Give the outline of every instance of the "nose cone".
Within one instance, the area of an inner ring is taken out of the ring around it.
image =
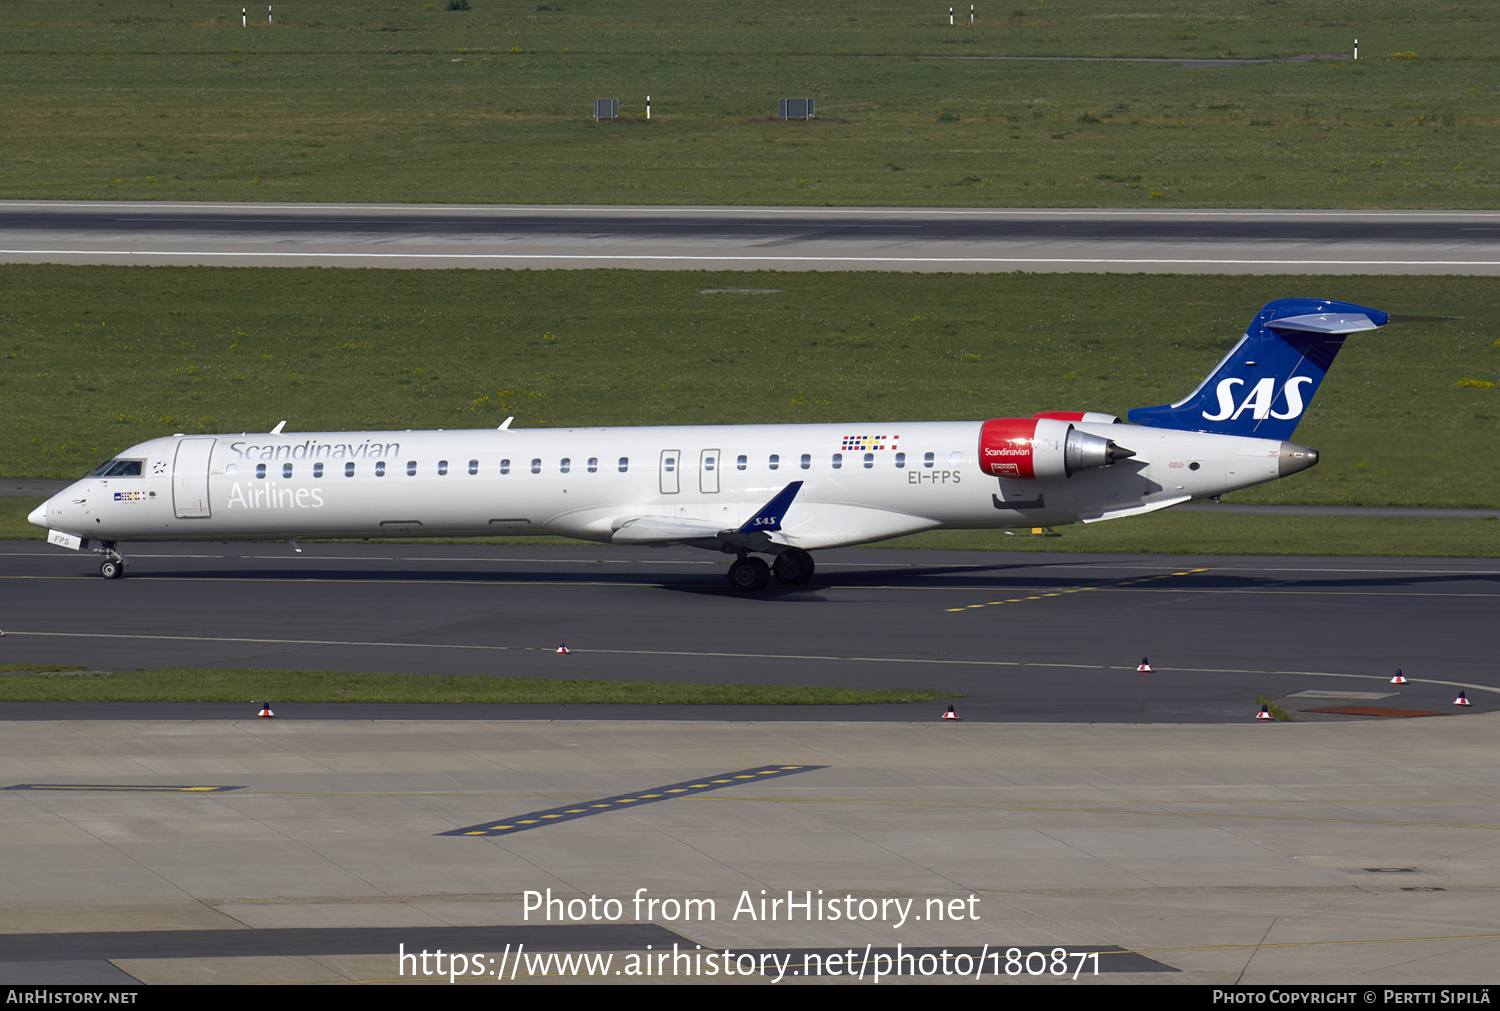
[[[46,501],[28,514],[27,519],[30,524],[46,529],[48,527],[47,514],[48,503]]]
[[[1279,476],[1283,477],[1303,471],[1315,465],[1318,461],[1319,455],[1316,450],[1289,442],[1282,442],[1279,455]]]

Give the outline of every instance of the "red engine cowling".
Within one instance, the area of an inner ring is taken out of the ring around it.
[[[981,429],[979,455],[981,472],[990,476],[1023,480],[1065,478],[1082,469],[1107,466],[1134,456],[1134,452],[1118,446],[1114,441],[1076,430],[1071,423],[1053,418],[1009,418],[986,421]]]

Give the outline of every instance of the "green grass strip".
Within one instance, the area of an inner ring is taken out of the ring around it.
[[[0,701],[35,701],[287,702],[562,703],[689,705],[846,705],[924,701],[958,697],[955,693],[930,690],[861,690],[819,686],[725,685],[604,680],[572,680],[319,671],[245,670],[176,667],[115,673],[65,669],[54,666],[0,665]]]

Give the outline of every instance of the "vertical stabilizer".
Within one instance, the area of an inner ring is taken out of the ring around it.
[[[1127,414],[1131,422],[1153,427],[1284,440],[1291,436],[1348,334],[1377,328],[1389,322],[1387,313],[1357,305],[1330,300],[1286,299],[1270,302],[1257,314],[1241,340],[1198,387],[1185,398],[1173,404],[1133,409]]]

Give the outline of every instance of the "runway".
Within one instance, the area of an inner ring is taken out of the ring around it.
[[[1236,723],[1253,718],[1264,695],[1313,720],[1353,718],[1307,711],[1357,703],[1447,713],[1460,689],[1483,711],[1500,704],[1500,673],[1488,662],[1489,620],[1500,598],[1500,570],[1492,560],[1131,556],[853,549],[818,552],[818,574],[809,585],[740,596],[725,582],[726,558],[696,549],[308,544],[299,556],[284,544],[133,545],[124,582],[100,579],[95,558],[31,541],[0,545],[5,663],[83,664],[104,671],[171,666],[338,670],[944,690],[963,696],[953,701],[964,719],[973,722]],[[831,709],[517,706],[457,710],[455,717],[932,721],[944,706],[916,703]],[[332,705],[303,711],[318,718],[431,718],[429,705],[400,710]],[[5,718],[58,718],[54,711],[0,704]],[[170,716],[131,704],[100,715]],[[1399,666],[1413,683],[1401,689],[1387,684]],[[190,715],[247,716],[226,707]],[[1135,671],[1144,656],[1156,670],[1147,677]]]
[[[1500,274],[1500,213],[1423,211],[1302,211],[818,208],[119,203],[0,201],[0,262],[519,269],[607,267],[657,269],[1129,272],[1193,273],[1442,274]]]
[[[1492,755],[1500,677],[1486,660],[1500,574],[1492,560],[1048,555],[862,548],[823,552],[812,584],[743,597],[727,589],[722,558],[688,549],[442,545],[133,545],[124,581],[99,579],[92,558],[31,541],[0,544],[1,663],[75,663],[106,671],[170,665],[945,687],[963,720],[941,721],[942,704],[824,708],[279,706],[277,720],[255,720],[252,705],[0,704],[0,747],[0,981],[29,985],[315,982],[728,982],[732,983],[945,982],[1447,985],[1485,982],[1500,938],[1500,778]],[[1253,718],[1262,694],[1290,709],[1300,722],[1263,724]]]

